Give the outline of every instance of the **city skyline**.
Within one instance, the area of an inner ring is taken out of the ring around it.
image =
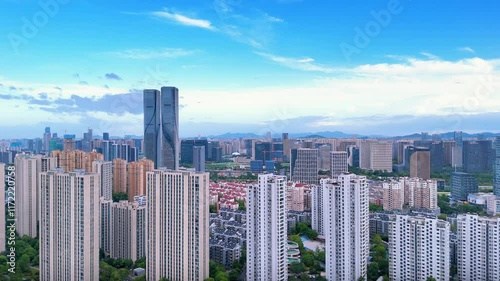
[[[6,35],[0,49],[6,56],[1,62],[11,67],[0,73],[0,99],[8,117],[0,120],[0,130],[7,132],[4,138],[31,137],[34,131],[50,125],[55,131],[81,131],[90,125],[98,135],[105,130],[113,135],[130,134],[140,135],[142,114],[140,92],[145,89],[174,84],[180,89],[181,137],[236,132],[287,132],[343,131],[363,134],[452,130],[475,131],[495,131],[500,118],[499,71],[500,61],[495,51],[500,45],[495,18],[495,1],[484,1],[481,6],[471,2],[442,2],[387,1],[348,3],[317,2],[314,6],[305,1],[262,1],[252,2],[221,0],[203,2],[197,7],[177,0],[167,4],[111,1],[104,4],[91,1],[55,1],[52,7],[10,1],[0,4],[2,12],[0,32]],[[95,17],[91,23],[85,15],[90,13]],[[116,34],[123,34],[118,40],[110,40]]]

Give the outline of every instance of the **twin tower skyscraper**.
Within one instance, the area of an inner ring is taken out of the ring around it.
[[[160,91],[153,89],[144,89],[144,156],[154,162],[155,169],[161,167],[165,167],[171,170],[178,170],[179,166],[180,145],[179,144],[179,100],[178,89],[174,87],[162,87]]]

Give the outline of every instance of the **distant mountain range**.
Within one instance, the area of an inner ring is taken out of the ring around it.
[[[347,138],[357,138],[359,139],[372,138],[405,139],[418,139],[422,137],[422,133],[415,133],[410,135],[396,136],[370,135],[348,134],[343,132],[337,131],[329,132],[331,131],[326,131],[322,132],[318,132],[312,133],[313,132],[303,133],[289,133],[289,138],[340,138],[338,139]],[[208,136],[208,138],[215,139],[228,139],[251,138],[264,138],[266,135],[259,135],[252,133],[226,133],[221,135],[214,135]],[[471,134],[463,132],[463,139],[472,138],[478,138],[481,134],[483,138],[493,138],[500,135],[500,133],[496,133],[488,132]],[[441,139],[445,140],[454,138],[454,132],[448,132],[440,134]],[[281,138],[282,134],[272,134],[272,138]],[[430,134],[428,138],[433,138]]]

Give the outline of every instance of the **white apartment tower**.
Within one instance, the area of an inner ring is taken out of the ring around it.
[[[481,281],[500,280],[500,217],[482,217],[470,214],[465,214],[457,216],[457,258],[458,276],[459,280],[470,280]]]
[[[330,153],[330,165],[331,177],[334,178],[344,173],[348,173],[348,155],[346,151],[333,151],[331,152]]]
[[[175,171],[163,169],[158,169],[147,173],[147,185],[146,240],[147,280],[156,281],[165,278],[174,281],[202,281],[209,277],[209,174],[186,171]]]
[[[312,221],[311,226],[313,230],[317,231],[318,235],[324,235],[323,220],[323,189],[321,185],[313,185],[311,188],[311,203]]]
[[[449,222],[421,216],[395,215],[390,223],[389,230],[389,274],[390,280],[399,281],[426,281],[428,277],[433,277],[438,281],[448,281],[450,277],[450,258],[449,249],[450,226]],[[462,279],[465,280],[473,280],[471,279]]]
[[[117,259],[130,259],[135,262],[136,260],[145,256],[145,229],[146,209],[145,205],[141,206],[138,202],[130,202],[125,200],[111,204],[110,231],[110,257]]]
[[[349,174],[343,174],[334,179],[324,179],[320,181],[322,191],[323,207],[323,229],[326,242],[326,278],[331,281],[352,280],[357,280],[361,277],[366,277],[367,271],[369,251],[369,195],[366,177]]]
[[[90,173],[86,173],[82,170],[66,173],[61,169],[40,173],[41,209],[40,234],[40,260],[40,280],[52,280],[56,281],[71,280],[78,280],[99,281],[99,243],[100,209],[99,198],[100,188],[99,175]]]
[[[288,277],[287,256],[287,222],[286,199],[286,177],[269,174],[263,174],[258,176],[258,183],[247,186],[247,280],[252,281],[268,280],[279,281],[286,281]]]
[[[104,197],[104,200],[112,200],[113,177],[113,163],[110,161],[96,160],[92,162],[92,172],[100,175],[100,184],[101,188],[100,193],[100,197]]]

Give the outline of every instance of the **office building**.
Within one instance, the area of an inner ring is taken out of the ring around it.
[[[209,276],[209,174],[184,171],[175,171],[159,169],[147,173],[147,183],[146,244],[147,280],[158,280],[165,277],[170,280],[203,281]]]
[[[326,279],[334,281],[349,280],[357,280],[361,277],[365,277],[367,273],[369,250],[369,211],[368,188],[365,177],[352,174],[344,174],[332,179],[322,179],[320,183],[322,191],[323,207],[322,213],[323,227],[326,244],[326,260],[325,264],[326,274]]]
[[[247,280],[263,280],[286,281],[288,277],[287,256],[286,250],[287,240],[287,222],[286,199],[286,177],[269,174],[259,175],[257,184],[252,184],[247,187],[247,201],[246,199],[247,216]]]
[[[161,91],[148,89],[144,91],[144,143],[145,147],[144,156],[155,163],[155,168],[164,167],[174,170],[177,170],[179,166],[179,139],[178,135],[179,119],[179,100],[178,89],[174,87],[162,87]]]
[[[319,170],[326,171],[330,170],[330,157],[331,159],[330,153],[332,149],[330,144],[322,144],[317,147],[319,152],[319,165],[318,163]]]
[[[500,197],[500,136],[497,136],[495,142],[495,157],[494,176],[494,193],[495,195]]]
[[[358,147],[354,146],[349,146],[348,148],[347,146],[348,160],[348,164],[349,166],[359,168],[360,166],[360,152]]]
[[[297,149],[292,149],[291,154],[290,170],[291,172],[291,180],[294,181],[310,184],[318,184],[318,174],[319,170],[318,165],[319,154],[318,153],[318,149],[302,148]]]
[[[151,171],[154,169],[154,165],[153,161],[144,158],[137,162],[132,162],[127,164],[127,189],[128,199],[130,202],[134,202],[136,196],[145,195],[146,193],[146,173]]]
[[[495,160],[495,151],[493,148],[493,143],[490,141],[463,141],[463,171],[467,173],[492,173]]]
[[[100,178],[100,197],[102,197],[106,200],[112,200],[113,184],[113,163],[110,161],[97,160],[93,162],[93,167],[91,172],[94,173],[99,174]]]
[[[451,176],[451,199],[455,201],[467,201],[468,194],[474,193],[478,193],[478,183],[476,178],[472,175],[467,173],[459,172],[453,172]]]
[[[347,151],[333,151],[331,152],[330,153],[330,165],[331,177],[334,178],[337,176],[348,172],[348,155]]]
[[[111,206],[110,227],[110,257],[117,259],[131,259],[133,262],[145,256],[145,246],[146,232],[145,228],[146,212],[146,207],[141,205],[137,202],[129,202],[124,200],[122,201],[113,203]]]
[[[254,140],[252,143],[252,160],[260,160],[264,161],[268,160],[272,160],[273,154],[272,143],[270,142],[265,142]]]
[[[393,152],[392,147],[392,143],[388,142],[371,140],[366,140],[361,142],[360,147],[360,168],[367,170],[379,170],[392,172],[392,154]]]
[[[46,127],[45,130],[43,137],[43,150],[48,152],[49,151],[51,138],[50,127]]]
[[[40,241],[40,280],[99,280],[100,205],[99,200],[100,192],[99,175],[77,170],[66,174],[60,169],[46,172],[40,174],[41,182],[40,186],[41,196]]]
[[[425,180],[430,179],[431,167],[431,154],[430,149],[421,147],[408,147],[407,150],[409,158],[409,165],[410,177],[415,178],[421,178]]]
[[[120,192],[123,193],[127,193],[127,161],[119,158],[117,158],[113,160],[113,192],[116,193]]]
[[[404,186],[398,182],[383,182],[383,209],[387,211],[396,210],[402,210],[404,201]]]
[[[205,147],[203,146],[194,146],[193,149],[193,165],[195,169],[196,172],[205,172]]]
[[[429,218],[422,216],[396,215],[392,217],[389,229],[389,276],[390,280],[399,281],[416,280],[414,281],[426,281],[428,277],[432,277],[439,281],[446,281],[450,280],[450,224],[445,221],[439,220],[435,218]],[[462,279],[465,280],[473,280],[471,279]]]
[[[482,217],[471,214],[459,214],[457,218],[457,266],[458,280],[468,280],[481,281],[500,280],[500,266],[499,262],[500,252],[500,218],[496,217]]]

